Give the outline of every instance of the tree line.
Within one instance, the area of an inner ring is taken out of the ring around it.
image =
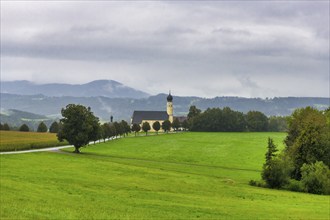
[[[262,177],[263,182],[250,181],[250,184],[255,185],[264,186],[272,188],[281,188],[295,191],[299,191],[320,194],[330,194],[330,134],[330,108],[324,111],[320,111],[311,107],[304,108],[295,110],[289,119],[288,128],[288,133],[285,139],[285,148],[279,154],[275,143],[269,137],[267,151],[265,157],[265,162],[263,166]]]
[[[37,132],[44,132],[57,133],[59,129],[60,123],[59,123],[55,121],[50,125],[49,130],[47,126],[44,122],[40,122],[37,128]],[[7,123],[1,124],[0,122],[0,130],[4,130],[6,131],[13,130],[17,131],[26,132],[32,131],[28,125],[27,124],[23,124],[19,127],[12,127]]]
[[[232,110],[228,106],[222,109],[218,108],[209,108],[203,112],[195,106],[191,106],[189,110],[188,117],[187,126],[190,131],[196,131],[219,132],[234,132],[249,131],[253,132],[272,131],[286,131],[287,127],[287,121],[288,117],[274,116],[268,118],[266,115],[261,112],[257,111],[250,111],[245,114],[241,112]]]

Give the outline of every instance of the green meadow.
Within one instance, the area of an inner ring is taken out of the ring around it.
[[[73,149],[58,151],[11,155],[1,155],[0,190],[0,219],[7,219],[329,219],[329,196],[316,195],[248,186],[249,179],[259,180],[267,144],[267,138],[272,137],[279,148],[283,148],[284,133],[187,133],[147,136],[129,137],[83,148],[81,154],[72,154]]]

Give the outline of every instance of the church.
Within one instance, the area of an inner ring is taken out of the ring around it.
[[[147,121],[150,125],[151,129],[151,131],[154,131],[152,127],[153,123],[157,121],[161,124],[166,120],[169,120],[172,124],[173,122],[173,98],[170,92],[169,95],[167,97],[167,111],[134,111],[131,121],[131,125],[135,124],[139,124],[142,128],[142,124]]]

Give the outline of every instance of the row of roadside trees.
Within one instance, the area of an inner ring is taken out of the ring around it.
[[[171,130],[172,126],[175,130],[178,130],[180,126],[180,123],[177,119],[175,119],[172,124],[169,120],[165,120],[161,125],[159,121],[155,121],[152,125],[153,130],[158,134],[159,130],[162,129],[167,133],[167,132]],[[139,124],[133,124],[131,130],[135,133],[135,137],[137,133],[141,131],[141,128],[146,134],[146,136],[151,129],[151,126],[149,122],[145,122],[142,124],[142,128]]]

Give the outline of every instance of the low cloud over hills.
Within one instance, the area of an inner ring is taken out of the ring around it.
[[[36,95],[40,94],[51,97],[71,96],[74,97],[92,97],[101,96],[113,98],[145,98],[150,95],[142,91],[136,90],[120,83],[112,80],[98,80],[83,84],[75,84],[77,85],[69,84],[54,83],[50,84],[36,84],[32,82],[26,81],[7,81],[1,82],[1,93],[8,93],[22,95]]]

